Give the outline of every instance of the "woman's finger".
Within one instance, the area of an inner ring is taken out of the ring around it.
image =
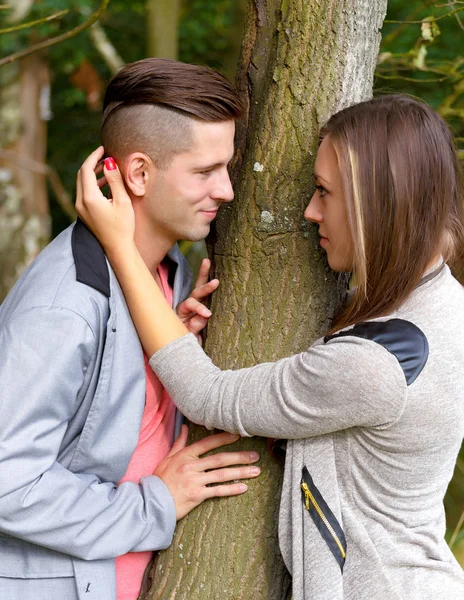
[[[111,199],[118,204],[122,204],[131,203],[129,195],[127,193],[121,173],[116,163],[112,157],[107,157],[104,161],[104,174],[111,191]]]
[[[106,185],[108,185],[108,183],[105,176],[100,177],[102,178],[97,179],[97,184],[100,189]]]
[[[83,205],[94,198],[94,193],[98,186],[95,187],[96,181],[95,169],[97,164],[103,156],[104,152],[103,146],[101,146],[89,155],[82,165],[80,171],[79,170],[81,181],[81,195],[80,199]],[[98,191],[100,197],[102,193]]]

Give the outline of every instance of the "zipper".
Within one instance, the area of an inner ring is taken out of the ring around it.
[[[311,516],[317,528],[326,542],[329,548],[339,564],[342,573],[346,557],[346,540],[342,529],[338,521],[315,485],[306,467],[303,467],[302,479],[300,485],[303,495],[302,497],[304,506]]]

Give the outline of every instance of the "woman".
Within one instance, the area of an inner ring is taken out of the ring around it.
[[[353,272],[357,286],[327,335],[304,352],[282,360],[235,371],[218,370],[166,304],[133,244],[133,215],[118,170],[104,171],[115,200],[105,203],[92,172],[103,152],[94,153],[83,165],[78,182],[78,210],[102,242],[120,280],[137,329],[152,366],[183,413],[192,421],[247,436],[258,435],[288,439],[280,518],[280,544],[285,561],[293,576],[293,599],[330,600],[456,600],[464,598],[464,576],[443,539],[445,527],[443,499],[464,433],[464,288],[453,278],[445,261],[462,251],[464,237],[462,176],[450,132],[443,120],[427,106],[405,96],[384,96],[348,108],[333,116],[324,129],[315,167],[316,189],[304,217],[316,223],[332,270]]]

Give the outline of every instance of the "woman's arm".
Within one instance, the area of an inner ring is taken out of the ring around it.
[[[134,218],[131,204],[118,170],[104,172],[112,191],[113,200],[108,202],[98,189],[94,170],[103,153],[102,148],[91,155],[79,173],[77,209],[102,243],[119,279],[143,346],[151,359],[150,363],[177,405],[185,415],[195,422],[248,436],[257,435],[286,438],[301,438],[324,434],[354,426],[376,427],[394,422],[401,415],[406,395],[406,386],[403,373],[396,359],[386,349],[372,341],[348,336],[313,347],[303,353],[275,362],[235,371],[222,371],[215,367],[183,325],[169,306],[142,260],[133,242]]]
[[[121,174],[114,162],[115,169],[104,168],[104,177],[97,181],[95,172],[104,153],[102,146],[89,156],[82,166],[78,174],[76,208],[81,217],[100,240],[122,287],[133,320],[146,353],[150,357],[158,350],[174,340],[188,333],[187,329],[172,310],[141,257],[134,243],[135,220],[131,201],[125,189]],[[108,183],[110,187],[113,200],[106,199],[99,188]]]

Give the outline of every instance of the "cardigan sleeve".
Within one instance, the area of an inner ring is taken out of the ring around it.
[[[235,371],[218,369],[199,346],[191,333],[165,346],[151,358],[150,363],[178,407],[190,420],[210,428],[217,428],[247,436],[256,435],[292,439],[322,435],[355,426],[376,427],[389,426],[400,417],[406,401],[407,387],[403,372],[396,358],[383,347],[372,341],[352,336],[346,336],[312,346],[306,351],[281,360]]]

